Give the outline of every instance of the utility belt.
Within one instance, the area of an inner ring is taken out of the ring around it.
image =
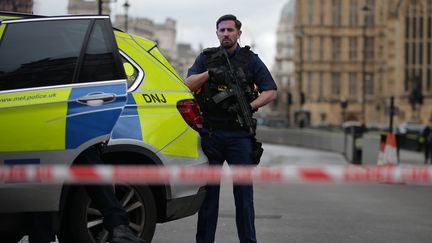
[[[212,130],[239,130],[243,129],[243,128],[239,126],[237,122],[233,120],[220,120],[214,121],[216,120],[209,121],[206,119],[204,119],[203,126],[205,129]]]
[[[203,126],[205,129],[210,131],[221,130],[233,131],[246,130],[245,128],[241,127],[233,120],[220,120],[214,121],[214,120],[210,122],[208,120],[204,120]],[[260,162],[260,160],[264,150],[262,147],[262,143],[257,141],[256,137],[254,134],[251,138],[252,146],[252,151],[250,155],[252,159],[254,165],[258,165]]]

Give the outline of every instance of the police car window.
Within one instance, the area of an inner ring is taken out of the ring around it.
[[[122,61],[125,71],[127,78],[127,83],[129,89],[137,79],[139,75],[139,70],[125,58],[122,55],[121,57]]]
[[[0,46],[0,90],[5,90],[46,86],[67,84],[72,83],[72,79],[77,61],[81,48],[90,20],[60,20],[56,21],[44,21],[30,22],[12,23],[8,25],[4,33]]]
[[[107,28],[104,27],[104,20],[97,20],[93,28],[86,51],[84,58],[83,64],[77,82],[89,82],[120,79],[124,78],[123,73],[120,68],[115,61],[113,50],[111,43],[112,34],[113,34],[110,28],[111,33],[106,32]]]

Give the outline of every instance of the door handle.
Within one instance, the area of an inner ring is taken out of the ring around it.
[[[103,105],[103,104],[112,102],[115,100],[116,96],[115,94],[109,93],[95,92],[97,93],[91,93],[84,96],[78,98],[77,101],[79,103],[91,106],[98,106]]]

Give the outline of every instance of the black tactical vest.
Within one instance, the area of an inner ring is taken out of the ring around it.
[[[233,81],[229,76],[230,71],[225,57],[222,53],[220,47],[213,48],[208,48],[203,51],[204,60],[204,64],[207,70],[214,69],[219,69],[218,75],[213,76],[202,86],[201,91],[197,94],[195,96],[199,104],[204,116],[204,126],[210,127],[233,128],[237,127],[235,120],[236,120],[237,115],[229,111],[231,106],[236,103],[235,97],[232,97],[218,104],[213,101],[212,97],[224,91],[227,87],[226,82]],[[249,45],[241,48],[239,52],[234,57],[230,58],[231,65],[238,79],[241,83],[242,89],[245,93],[247,100],[250,102],[256,98],[255,85],[253,81],[252,73],[250,73],[248,66],[252,58],[253,52],[251,51]],[[238,78],[243,74],[243,78]]]

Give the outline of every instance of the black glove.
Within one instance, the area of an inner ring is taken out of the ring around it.
[[[241,110],[239,104],[237,103],[231,103],[229,104],[231,105],[227,106],[227,110],[231,113],[234,114],[238,114],[240,111]],[[257,109],[252,109],[252,107],[249,103],[248,107],[252,114],[253,113],[257,111],[259,110]]]
[[[216,79],[221,79],[223,80],[225,73],[225,72],[224,68],[219,67],[217,68],[209,68],[208,71],[210,78],[211,79],[218,80]]]

